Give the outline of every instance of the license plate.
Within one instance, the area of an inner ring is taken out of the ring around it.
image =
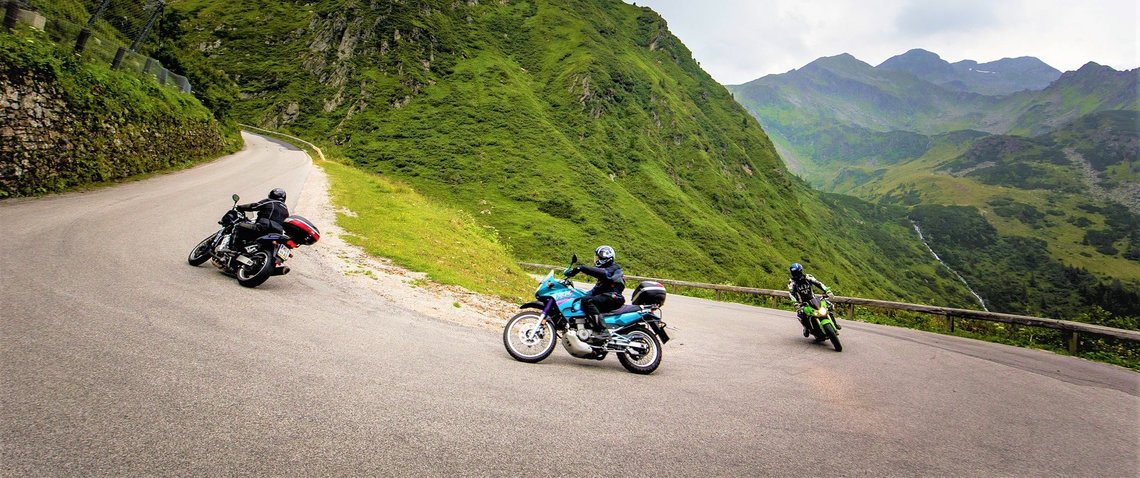
[[[282,261],[287,260],[291,255],[291,254],[286,246],[278,246],[276,253],[277,257]]]

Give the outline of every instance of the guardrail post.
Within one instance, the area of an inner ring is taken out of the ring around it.
[[[717,301],[721,301],[722,295],[721,293],[722,291],[718,289],[716,291],[716,299]]]
[[[855,316],[855,305],[854,303],[850,303],[849,305],[848,303],[848,316],[847,320],[854,320]]]
[[[1069,345],[1068,349],[1070,354],[1075,355],[1078,353],[1079,341],[1079,332],[1072,330],[1068,346]]]
[[[127,51],[125,47],[119,47],[112,62],[111,66],[112,70],[118,70],[125,55]]]
[[[96,21],[109,5],[110,0],[103,0],[95,12],[90,18],[78,37],[74,49],[74,54],[79,54],[84,51],[87,41],[91,33],[91,29],[94,25]]]
[[[5,14],[3,24],[5,30],[8,31],[15,27],[17,22],[20,6],[18,2],[14,0],[11,0],[6,3]]]

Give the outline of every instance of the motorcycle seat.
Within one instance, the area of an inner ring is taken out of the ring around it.
[[[288,238],[284,235],[279,233],[270,233],[262,236],[258,238],[258,241],[278,241],[278,242],[286,240]]]

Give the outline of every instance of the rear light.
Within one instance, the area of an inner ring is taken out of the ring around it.
[[[298,247],[298,246],[292,239],[286,241],[285,245],[290,249],[294,249]]]

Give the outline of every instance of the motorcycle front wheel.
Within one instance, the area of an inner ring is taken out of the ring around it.
[[[210,258],[210,248],[217,233],[215,233],[205,238],[193,248],[187,258],[188,263],[193,266],[196,266],[200,265]]]
[[[248,257],[254,262],[249,265],[242,265],[237,269],[236,273],[239,284],[246,287],[256,287],[264,282],[272,275],[275,264],[275,261],[267,251],[259,251]]]
[[[631,348],[629,352],[617,353],[619,361],[628,371],[637,374],[650,374],[657,369],[661,361],[661,344],[656,335],[650,332],[643,327],[637,327],[622,335],[630,339],[631,345],[640,345],[640,350],[636,351]]]
[[[825,324],[823,327],[825,333],[827,337],[831,342],[836,352],[842,352],[842,346],[838,337],[836,330],[832,324]]]
[[[537,311],[523,311],[511,318],[504,327],[503,336],[503,343],[509,354],[516,360],[528,363],[536,363],[542,361],[552,353],[557,337],[550,321],[544,320]]]

